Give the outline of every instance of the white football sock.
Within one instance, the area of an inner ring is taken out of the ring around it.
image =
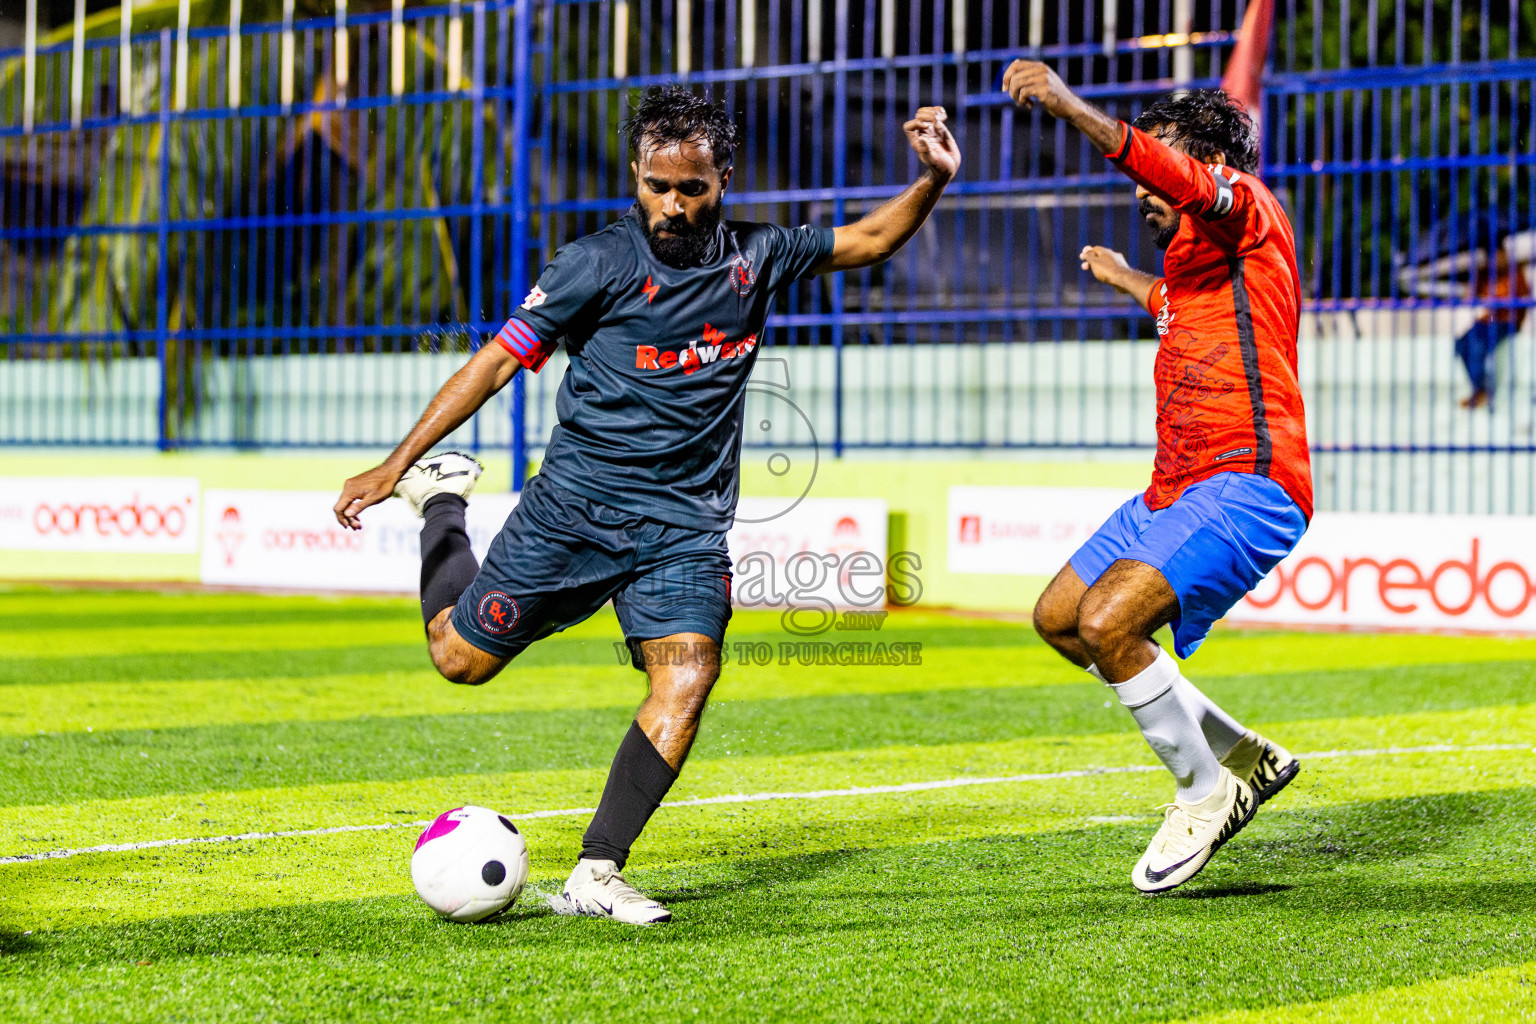
[[[1219,781],[1221,769],[1192,710],[1186,706],[1176,686],[1182,677],[1177,664],[1169,654],[1160,648],[1153,663],[1135,676],[1120,684],[1109,684],[1132,715],[1149,746],[1174,776],[1178,787],[1177,798],[1186,803],[1198,802],[1211,794]]]
[[[1188,680],[1180,674],[1174,687],[1181,700],[1194,714],[1213,754],[1219,760],[1227,757],[1233,748],[1246,734],[1247,730]]]

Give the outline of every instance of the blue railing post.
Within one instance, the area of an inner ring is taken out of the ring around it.
[[[157,230],[156,341],[159,377],[158,424],[158,448],[164,452],[173,446],[169,425],[172,408],[170,365],[168,358],[169,317],[169,202],[172,53],[172,33],[168,27],[160,33],[159,160],[159,204]]]
[[[835,224],[841,225],[846,217],[845,195],[847,190],[848,152],[847,114],[848,96],[846,63],[848,58],[848,21],[846,0],[839,0],[836,7],[834,98],[833,182],[837,194],[833,204]],[[831,329],[834,363],[834,410],[833,453],[838,459],[844,454],[844,354],[845,274],[832,274],[829,282],[831,307],[833,318]]]
[[[471,134],[470,257],[469,297],[471,325],[469,334],[472,350],[477,350],[485,341],[481,326],[487,320],[483,296],[484,264],[483,252],[484,218],[484,144],[486,55],[485,50],[486,13],[484,0],[478,0],[473,6],[473,33],[470,102]],[[472,420],[474,447],[478,454],[480,448],[480,420],[478,416]]]
[[[529,192],[530,174],[528,157],[530,93],[533,86],[529,37],[532,23],[531,0],[516,0],[513,22],[513,101],[511,161],[511,235],[508,270],[509,282],[508,294],[517,302],[528,284],[528,230],[531,200]],[[526,395],[524,374],[520,373],[512,381],[512,490],[521,491],[527,473],[526,426]]]

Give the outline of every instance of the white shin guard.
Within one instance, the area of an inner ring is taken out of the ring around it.
[[[1178,683],[1184,682],[1176,662],[1165,650],[1159,649],[1157,657],[1151,665],[1130,679],[1118,684],[1109,684],[1133,717],[1150,747],[1174,776],[1178,786],[1178,799],[1187,803],[1198,802],[1213,792],[1220,778],[1220,765],[1213,753],[1194,711],[1184,703]]]
[[[1181,674],[1174,687],[1181,700],[1195,716],[1214,756],[1219,760],[1225,758],[1246,733],[1246,729]]]

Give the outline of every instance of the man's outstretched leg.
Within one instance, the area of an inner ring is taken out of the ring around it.
[[[709,637],[694,633],[682,633],[640,644],[651,689],[615,756],[596,814],[584,837],[582,854],[565,887],[564,897],[577,912],[638,925],[670,921],[671,911],[635,890],[620,874],[632,846],[675,781],[693,743],[710,692],[720,673],[719,645]]]
[[[1150,518],[1131,501],[1060,572],[1036,604],[1035,629],[1055,650],[1111,687],[1179,785],[1164,825],[1133,872],[1133,883],[1145,892],[1162,891],[1190,878],[1251,815],[1253,806],[1282,789],[1300,766],[1285,750],[1242,726],[1184,678],[1175,660],[1149,638],[1159,627],[1180,618],[1179,598],[1163,573],[1144,561],[1120,558],[1119,554],[1138,541]],[[1235,804],[1246,801],[1248,811],[1229,827]],[[1080,561],[1093,584],[1090,589],[1074,564]],[[1211,839],[1197,848],[1190,844],[1205,832]],[[1253,796],[1239,801],[1245,785]]]
[[[483,683],[498,673],[508,660],[479,649],[459,637],[450,620],[453,608],[480,571],[466,529],[467,500],[483,469],[476,460],[460,453],[449,452],[420,459],[401,479],[395,491],[424,520],[420,540],[421,559],[420,602],[432,660],[439,672],[450,681],[471,684]]]
[[[1250,786],[1217,761],[1194,714],[1181,698],[1177,684],[1182,676],[1174,659],[1150,639],[1154,631],[1177,616],[1180,608],[1172,587],[1159,571],[1142,562],[1122,559],[1113,563],[1085,593],[1079,607],[1078,635],[1100,677],[1112,687],[1137,724],[1147,742],[1177,780],[1175,801],[1165,807],[1165,820],[1132,871],[1132,883],[1143,892],[1154,893],[1173,888],[1197,874],[1224,843],[1251,820],[1258,804]]]
[[[1220,764],[1251,785],[1260,804],[1283,789],[1299,771],[1300,762],[1279,745],[1252,730],[1246,729],[1179,672],[1171,689],[1197,722],[1210,750]],[[1106,682],[1078,634],[1079,607],[1088,588],[1070,564],[1063,567],[1036,604],[1033,623],[1039,635],[1069,661],[1091,672],[1100,682]]]
[[[1183,703],[1175,686],[1182,673],[1170,655],[1150,639],[1152,633],[1178,615],[1178,603],[1171,587],[1158,571],[1139,561],[1121,560],[1112,564],[1084,594],[1079,605],[1077,635],[1090,659],[1090,670],[1114,689],[1122,704],[1129,710],[1149,744],[1175,777],[1180,801],[1197,802],[1209,796],[1221,781],[1221,769],[1192,711]]]

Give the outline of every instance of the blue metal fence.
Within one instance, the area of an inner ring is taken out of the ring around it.
[[[916,171],[899,126],[917,105],[944,103],[966,154],[961,177],[928,227],[887,266],[803,283],[783,298],[767,340],[803,416],[770,416],[771,396],[752,407],[748,445],[818,444],[833,454],[862,449],[1033,449],[1043,457],[1087,451],[1144,453],[1152,444],[1151,323],[1076,268],[1081,245],[1106,242],[1155,267],[1124,180],[1061,123],[1005,104],[996,83],[1013,57],[1038,55],[1120,117],[1174,87],[1217,83],[1245,9],[1231,0],[961,2],[897,0],[492,0],[265,24],[167,25],[133,35],[125,81],[118,34],[85,40],[76,101],[71,42],[39,47],[31,122],[23,115],[20,53],[1,53],[0,315],[11,323],[0,364],[0,444],[379,446],[393,443],[464,354],[492,334],[554,248],[609,221],[632,202],[627,160],[614,129],[628,95],[643,85],[682,82],[724,100],[744,127],[729,215],[786,222],[844,223],[897,192]],[[1536,335],[1526,325],[1499,350],[1493,405],[1469,411],[1452,339],[1486,310],[1518,316],[1528,298],[1478,295],[1465,263],[1489,251],[1459,225],[1495,211],[1512,233],[1513,277],[1529,259],[1536,199],[1536,12],[1497,0],[1431,3],[1280,0],[1262,113],[1267,178],[1293,215],[1306,298],[1301,351],[1322,508],[1536,512]],[[551,426],[560,361],[499,396],[453,443],[537,453]]]

